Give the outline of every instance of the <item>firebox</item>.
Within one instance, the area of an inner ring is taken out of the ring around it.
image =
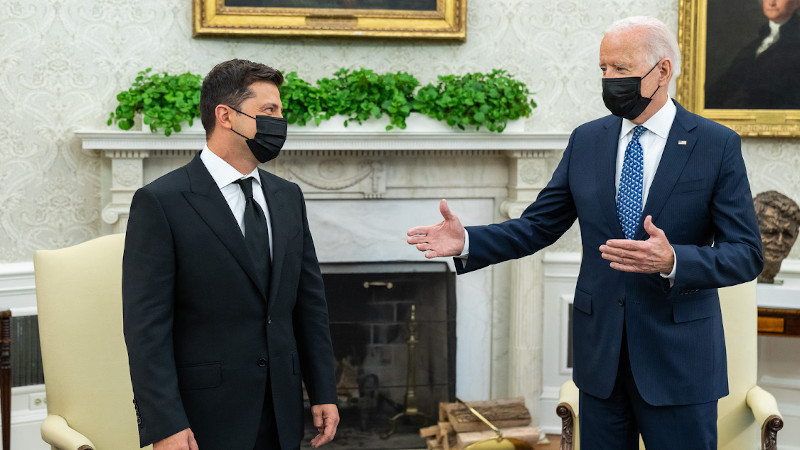
[[[335,440],[325,447],[347,449],[396,449],[425,448],[425,443],[419,436],[418,427],[436,422],[439,402],[452,402],[455,396],[456,315],[455,276],[445,263],[322,264],[322,268],[329,311],[331,335],[337,366],[337,388],[341,421]],[[311,423],[308,411],[304,447],[317,432]]]

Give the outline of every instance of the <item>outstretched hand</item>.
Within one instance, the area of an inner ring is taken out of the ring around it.
[[[624,239],[610,239],[606,244],[599,247],[602,258],[611,261],[610,268],[626,272],[655,273],[667,274],[671,273],[674,265],[674,255],[673,250],[664,232],[652,223],[652,217],[648,215],[644,222],[644,228],[650,237],[644,241]]]
[[[446,201],[443,199],[440,203],[440,211],[444,220],[438,224],[427,226],[420,226],[412,228],[407,232],[408,237],[407,242],[412,245],[415,245],[417,249],[425,253],[425,257],[429,259],[438,257],[455,256],[460,255],[463,251],[465,243],[465,230],[457,216],[451,213]]]

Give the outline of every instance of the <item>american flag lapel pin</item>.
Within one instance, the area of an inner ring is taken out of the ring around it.
[[[687,145],[687,141],[685,140],[678,140],[678,145]]]

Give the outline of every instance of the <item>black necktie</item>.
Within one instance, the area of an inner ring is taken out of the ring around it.
[[[260,206],[253,197],[252,183],[253,177],[249,177],[235,181],[241,188],[245,196],[245,205],[243,221],[245,242],[260,277],[262,285],[268,290],[269,275],[271,271],[270,250],[269,245],[268,230],[265,216]]]

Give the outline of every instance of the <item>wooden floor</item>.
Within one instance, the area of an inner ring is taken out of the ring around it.
[[[540,444],[535,446],[535,450],[558,450],[560,445],[560,435],[554,434],[547,434],[547,438],[550,442],[547,444]]]

